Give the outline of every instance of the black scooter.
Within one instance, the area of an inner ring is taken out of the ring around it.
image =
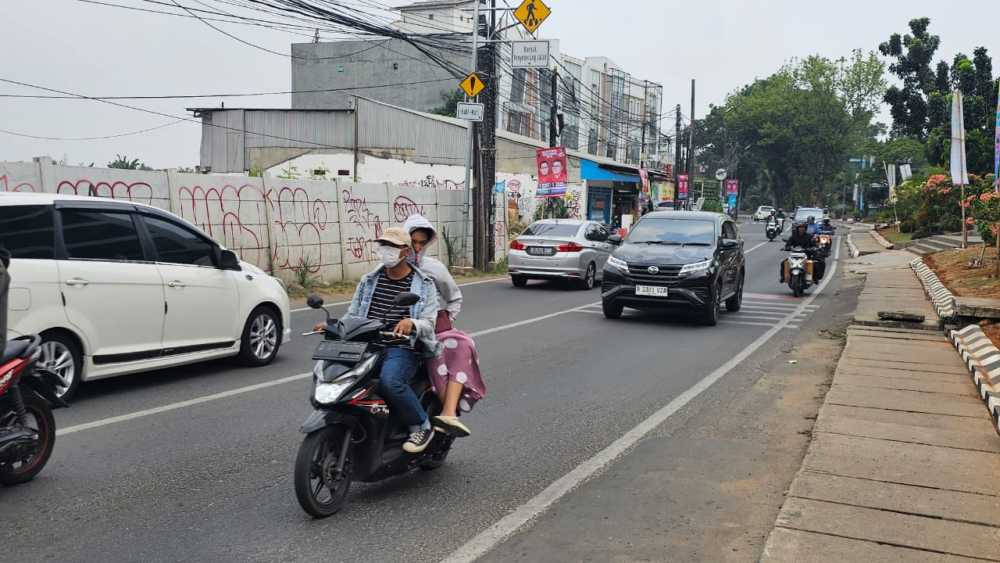
[[[8,342],[0,359],[0,484],[7,486],[23,483],[31,480],[43,469],[53,451],[56,435],[55,422],[51,408],[69,406],[57,395],[56,387],[60,382],[56,374],[37,368],[41,339],[37,336],[26,336]]]
[[[429,446],[420,454],[407,454],[401,447],[409,436],[406,426],[396,419],[386,401],[378,395],[379,375],[386,348],[391,346],[416,347],[415,337],[400,338],[388,331],[382,321],[357,318],[332,319],[318,296],[313,295],[306,300],[309,307],[326,311],[327,322],[322,332],[325,338],[314,351],[313,389],[310,401],[315,409],[300,429],[306,436],[300,446],[294,468],[294,482],[297,499],[304,511],[316,518],[330,517],[341,509],[352,481],[375,482],[417,469],[432,470],[441,467],[448,456],[454,437],[437,431]],[[426,378],[418,378],[413,388],[430,417],[441,412],[441,404]],[[407,308],[417,303],[420,297],[411,293],[400,293],[394,305]]]

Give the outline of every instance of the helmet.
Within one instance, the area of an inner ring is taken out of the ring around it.
[[[809,216],[807,222],[810,224],[814,224],[815,222],[815,217],[811,216]]]
[[[825,225],[829,225],[831,221],[830,218],[824,218],[823,220],[823,224]]]

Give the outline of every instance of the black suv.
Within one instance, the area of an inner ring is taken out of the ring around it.
[[[639,309],[687,308],[695,310],[705,325],[717,324],[720,305],[724,302],[728,311],[735,312],[741,309],[746,271],[742,240],[732,219],[720,213],[677,211],[648,212],[632,229],[625,240],[613,235],[609,241],[620,245],[608,260],[603,271],[602,300],[604,315],[610,319],[620,318],[624,307]]]

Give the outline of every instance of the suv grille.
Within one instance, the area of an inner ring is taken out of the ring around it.
[[[660,270],[656,273],[649,273],[649,265],[629,265],[629,277],[637,283],[652,285],[668,285],[677,281],[682,266],[678,265],[660,266],[655,266]]]

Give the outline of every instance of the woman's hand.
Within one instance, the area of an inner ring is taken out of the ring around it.
[[[326,323],[317,323],[313,328],[314,333],[315,332],[320,332],[324,331],[326,327]]]
[[[415,327],[414,320],[407,318],[402,320],[398,323],[393,330],[393,334],[400,337],[407,337],[411,335]]]

